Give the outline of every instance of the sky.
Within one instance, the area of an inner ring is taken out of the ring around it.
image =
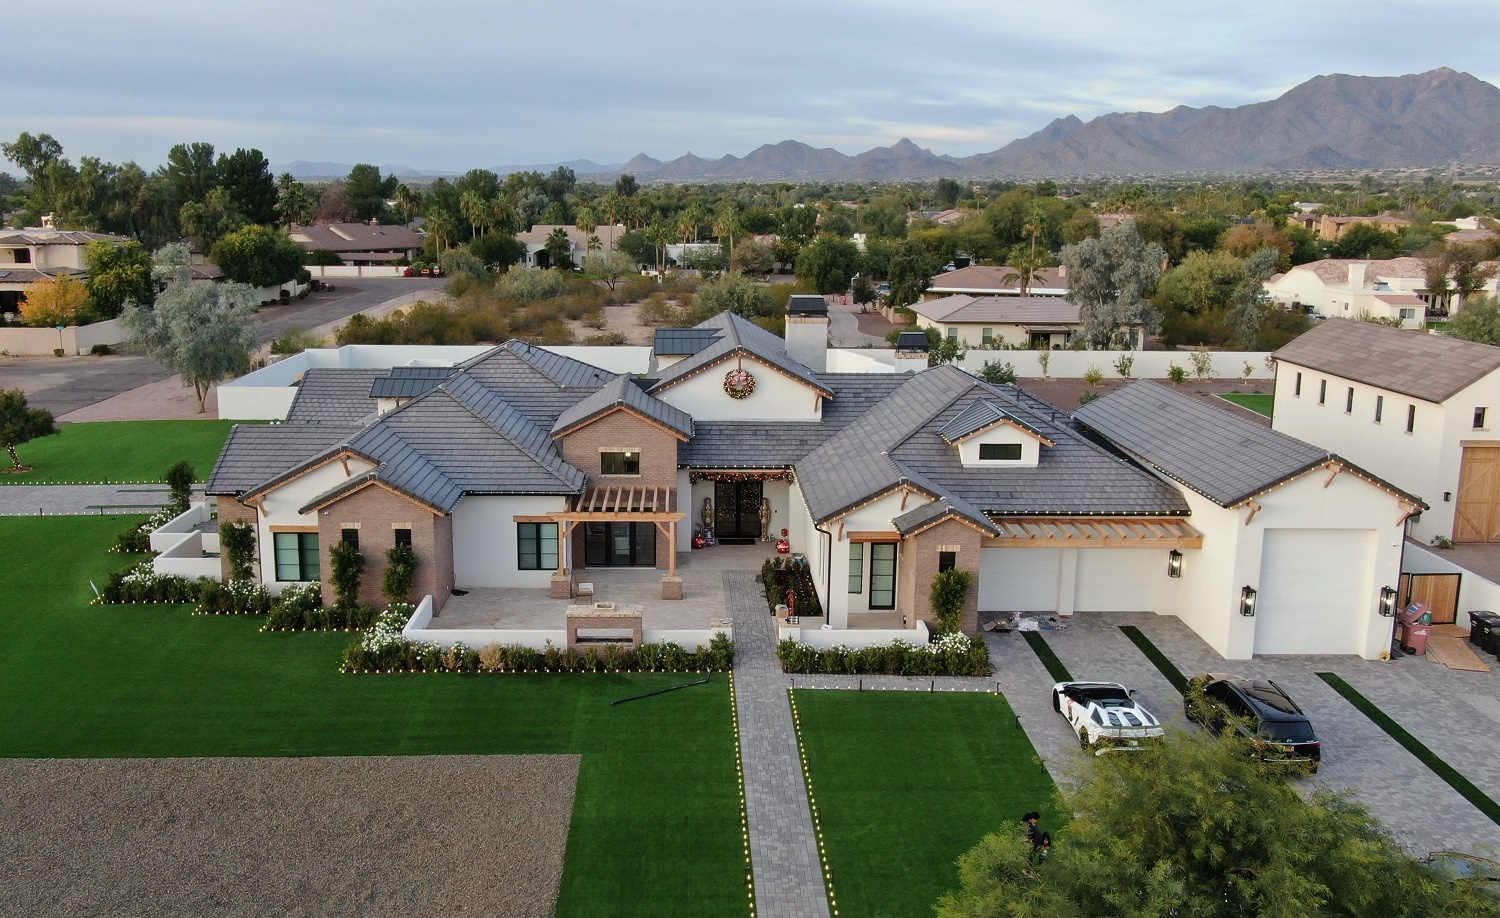
[[[1319,74],[1398,75],[1446,66],[1500,84],[1500,5],[1493,0],[1264,0],[1260,2],[1075,0],[659,0],[645,3],[460,0],[327,2],[270,0],[51,0],[7,9],[7,57],[0,67],[0,139],[11,140],[23,131],[51,133],[72,160],[85,155],[155,167],[175,142],[208,141],[221,150],[256,146],[276,165],[296,160],[372,163],[448,171],[584,160],[620,164],[641,151],[655,157],[744,155],[762,144],[792,139],[853,154],[906,137],[939,153],[959,156],[990,151],[1072,113],[1085,120],[1114,111],[1163,111],[1178,105],[1230,107],[1270,99]]]

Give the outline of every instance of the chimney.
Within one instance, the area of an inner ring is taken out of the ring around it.
[[[929,339],[924,331],[902,331],[898,336],[895,352],[895,373],[911,372],[920,372],[928,368]]]
[[[816,372],[826,372],[829,322],[827,303],[822,295],[793,295],[788,299],[786,322],[786,349],[788,356]]]
[[[1066,279],[1067,275],[1067,269],[1065,264],[1060,264],[1055,268],[1056,276],[1060,279]]]
[[[1363,263],[1357,263],[1348,265],[1348,284],[1351,288],[1358,289],[1362,289],[1365,285],[1367,264]]]

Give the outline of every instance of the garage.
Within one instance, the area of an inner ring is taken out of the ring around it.
[[[1376,532],[1367,530],[1292,529],[1269,528],[1264,532],[1258,593],[1255,608],[1254,654],[1359,654],[1364,649],[1367,622],[1376,598],[1368,589],[1373,573]]]
[[[979,610],[989,612],[994,611],[1053,612],[1057,611],[1061,549],[983,549],[981,555],[981,569],[979,581]]]
[[[1078,551],[1075,600],[1075,612],[1109,612],[1154,611],[1157,607],[1155,586],[1159,578],[1165,578],[1166,552],[1140,549],[1096,549]]]

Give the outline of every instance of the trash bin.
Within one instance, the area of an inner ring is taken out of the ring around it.
[[[1431,625],[1413,623],[1402,626],[1401,643],[1408,651],[1416,655],[1424,655],[1432,627]]]
[[[1470,620],[1469,642],[1487,653],[1500,655],[1500,616],[1490,611],[1476,610],[1468,613]]]

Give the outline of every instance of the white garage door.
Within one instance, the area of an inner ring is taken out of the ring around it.
[[[1376,536],[1374,531],[1267,529],[1264,534],[1259,590],[1256,604],[1254,654],[1353,654],[1363,649],[1366,621],[1375,601],[1371,577]]]
[[[983,611],[1055,612],[1059,606],[1057,600],[1061,550],[1053,549],[983,549],[981,555],[979,608]]]
[[[1086,549],[1077,551],[1077,564],[1075,612],[1090,612],[1154,611],[1156,607],[1154,586],[1158,578],[1165,578],[1167,551],[1142,549]]]

